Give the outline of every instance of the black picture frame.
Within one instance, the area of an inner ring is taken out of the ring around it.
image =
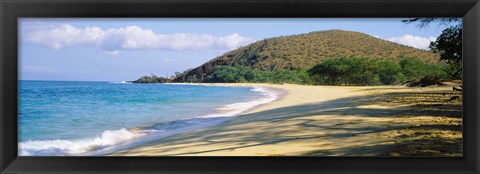
[[[478,0],[242,0],[119,0],[115,1],[105,0],[0,0],[1,29],[0,34],[1,45],[0,74],[0,173],[7,173],[343,173],[443,173],[468,174],[479,173],[480,169],[479,150],[480,146],[479,131],[480,124],[479,120],[480,38],[480,4]],[[464,73],[463,89],[464,95],[464,114],[463,121],[464,157],[17,157],[17,111],[18,43],[17,39],[18,29],[17,19],[23,17],[111,17],[115,18],[124,17],[234,17],[270,17],[274,18],[283,17],[293,18],[298,17],[447,17],[463,17]]]

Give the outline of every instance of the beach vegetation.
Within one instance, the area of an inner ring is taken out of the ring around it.
[[[220,67],[216,67],[215,71],[209,75],[207,77],[207,81],[214,82],[219,82],[230,83],[235,82],[233,83],[253,81],[254,77],[253,70],[246,68],[231,66],[218,66]]]
[[[448,25],[453,23],[454,25],[447,28],[443,30],[441,35],[434,41],[430,43],[430,49],[435,53],[440,54],[440,59],[438,60],[445,62],[448,66],[443,67],[443,71],[448,74],[450,79],[455,80],[461,80],[462,78],[462,28],[462,18],[410,18],[412,19],[403,20],[403,22],[408,23],[417,23],[420,28],[426,27],[433,22],[437,22],[442,25]]]
[[[143,76],[138,79],[134,81],[131,82],[134,83],[166,83],[170,82],[170,79],[165,78],[157,76],[158,75],[152,74],[149,76]]]
[[[326,59],[315,65],[309,69],[285,70],[271,70],[273,71],[254,70],[250,67],[234,66],[218,66],[208,75],[203,80],[193,76],[189,77],[188,82],[201,82],[201,81],[213,83],[243,83],[247,82],[254,83],[276,83],[280,84],[284,83],[301,84],[332,85],[357,85],[361,86],[372,85],[390,85],[401,84],[406,82],[419,80],[436,82],[449,77],[443,70],[447,65],[443,63],[431,64],[426,63],[415,57],[404,58],[396,62],[389,60],[383,60],[363,58],[357,58],[344,57],[336,58]]]
[[[335,30],[313,32],[305,34],[275,37],[261,40],[228,52],[207,62],[199,67],[176,73],[172,76],[171,81],[197,83],[207,82],[214,83],[282,83],[328,85],[394,85],[420,81],[429,83],[424,84],[437,84],[444,80],[461,79],[461,27],[455,26],[444,30],[437,40],[431,43],[430,50],[422,50],[380,39],[358,32]],[[142,77],[137,82],[150,82],[167,81],[157,77]],[[436,19],[412,19],[408,22],[417,21],[425,25]],[[459,21],[456,19],[445,19],[445,23]]]
[[[296,71],[288,70],[269,71],[253,70],[247,67],[233,66],[218,66],[211,74],[206,77],[206,82],[219,83],[238,83],[242,82],[261,83],[286,83],[303,84],[310,83],[310,77],[305,69],[295,70]]]
[[[418,59],[414,57],[410,57],[412,58],[406,58],[400,61],[399,64],[401,68],[401,73],[405,75],[405,80],[408,81],[422,78],[427,76],[434,77],[442,78],[443,79],[448,78],[448,76],[443,70],[446,66],[447,65],[443,63],[431,64],[424,63]]]
[[[266,76],[274,74],[281,79],[265,79],[261,81],[271,81],[284,82],[292,81],[297,82],[297,79],[291,80],[289,76],[296,75],[290,72],[302,73],[301,69],[306,69],[302,72],[304,73],[314,65],[320,62],[331,58],[350,57],[383,60],[389,60],[398,63],[401,59],[409,57],[416,57],[425,63],[433,64],[438,62],[439,58],[439,53],[435,53],[431,50],[423,50],[408,46],[403,45],[358,32],[341,30],[330,30],[326,31],[318,31],[302,34],[276,37],[264,39],[238,48],[227,52],[201,65],[176,76],[174,82],[187,82],[190,76],[196,76],[198,82],[207,82],[212,79],[205,78],[201,81],[201,77],[210,75],[219,66],[226,66],[247,67],[254,71],[264,71]]]
[[[448,77],[446,73],[442,71],[444,64],[428,64],[415,57],[405,58],[396,63],[388,60],[378,60],[362,58],[350,58],[345,57],[341,58],[334,58],[325,60],[317,64],[310,69],[308,71],[314,84],[327,85],[391,85],[403,83],[409,80],[414,80],[423,78],[430,79],[435,79],[437,80]]]
[[[433,51],[440,54],[440,60],[445,62],[449,65],[443,69],[452,79],[462,79],[462,29],[461,25],[457,25],[448,28],[442,31],[442,34],[438,37],[436,41],[430,43],[430,47]]]

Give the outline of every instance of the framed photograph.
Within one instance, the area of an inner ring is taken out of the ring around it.
[[[479,173],[479,80],[480,5],[477,0],[385,1],[262,1],[217,1],[213,0],[181,1],[80,1],[76,0],[58,1],[1,1],[0,141],[0,173],[310,173]]]

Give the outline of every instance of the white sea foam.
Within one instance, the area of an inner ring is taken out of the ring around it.
[[[109,82],[107,83],[116,84],[130,84],[133,82],[124,81],[120,81],[118,82]]]
[[[28,141],[19,143],[19,156],[35,156],[58,155],[74,155],[113,145],[121,143],[143,136],[148,134],[140,131],[129,130],[125,129],[120,129],[118,130],[109,130],[105,131],[100,135],[93,139],[73,141],[63,140],[51,140],[41,141],[37,140],[33,141]]]
[[[160,138],[187,131],[212,126],[226,120],[229,117],[236,116],[248,110],[258,106],[264,104],[274,101],[280,96],[280,92],[271,88],[255,86],[250,90],[262,94],[260,98],[251,101],[229,104],[223,106],[217,109],[218,113],[201,116],[185,120],[179,120],[168,123],[162,123],[156,126],[146,129],[129,129],[109,130],[105,131],[96,137],[91,139],[71,141],[67,140],[60,140],[28,141],[19,143],[19,156],[49,156],[56,155],[60,156],[91,155],[101,155],[110,153],[119,150],[124,149]]]
[[[217,117],[227,117],[236,116],[248,110],[258,106],[261,105],[277,100],[280,94],[279,92],[272,89],[266,87],[254,86],[251,90],[251,91],[258,92],[262,94],[262,97],[251,101],[245,102],[236,103],[225,105],[221,107],[216,109],[219,113],[215,114],[211,114],[203,116],[201,116],[202,118]]]
[[[187,132],[192,130],[196,130],[212,126],[220,123],[229,119],[226,117],[219,117],[215,118],[194,118],[186,120],[180,120],[167,123],[160,124],[149,129],[143,130],[145,132],[154,132],[154,133],[143,136],[133,141],[129,141],[125,143],[120,144],[85,153],[79,154],[77,155],[84,156],[96,156],[108,154],[132,147],[144,144],[156,140],[173,135],[180,133]]]

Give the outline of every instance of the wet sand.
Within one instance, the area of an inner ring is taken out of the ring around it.
[[[286,84],[282,85],[264,84],[210,84],[214,85],[232,85],[236,86],[253,85],[284,89],[288,92],[278,100],[258,107],[220,124],[215,126],[171,136],[140,146],[110,154],[114,156],[306,156],[458,156],[462,155],[461,110],[461,93],[452,93],[451,86],[416,88],[400,86],[349,87],[339,86],[315,86]],[[459,100],[450,100],[452,96],[460,96]]]

